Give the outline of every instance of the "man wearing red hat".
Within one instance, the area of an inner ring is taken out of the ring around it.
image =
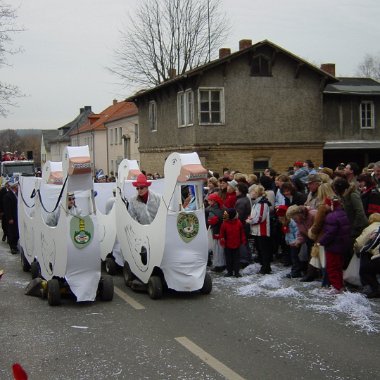
[[[131,198],[129,202],[128,210],[130,214],[135,220],[144,225],[152,223],[157,213],[160,203],[160,196],[152,191],[148,189],[152,182],[148,182],[146,176],[143,174],[139,174],[135,182],[132,182],[132,185],[137,189],[137,195]]]
[[[307,169],[303,166],[303,162],[299,161],[297,161],[293,163],[294,173],[291,177],[293,183],[296,183],[296,181],[301,180],[299,181],[305,182],[306,178],[307,177],[309,173]]]

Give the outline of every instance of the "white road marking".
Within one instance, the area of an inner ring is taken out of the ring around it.
[[[203,361],[223,376],[229,380],[244,380],[244,378],[242,377],[209,354],[186,337],[178,337],[174,339],[176,340],[192,353],[197,356]]]
[[[134,299],[124,292],[119,288],[115,286],[114,288],[114,292],[121,298],[131,306],[137,310],[142,310],[146,308]]]

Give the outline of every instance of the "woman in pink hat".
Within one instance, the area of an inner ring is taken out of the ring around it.
[[[151,182],[147,180],[146,176],[143,174],[139,174],[136,180],[131,184],[137,189],[137,195],[131,198],[129,202],[128,210],[130,214],[135,220],[144,225],[152,223],[157,213],[160,203],[160,196],[152,191],[148,189],[151,184]]]

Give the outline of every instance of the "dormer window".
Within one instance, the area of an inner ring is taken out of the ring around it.
[[[260,55],[253,57],[251,65],[251,76],[270,76],[272,75],[271,68],[271,63],[269,58],[263,55]]]

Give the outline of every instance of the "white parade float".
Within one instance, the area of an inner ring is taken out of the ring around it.
[[[132,218],[127,209],[128,201],[132,196],[136,195],[136,190],[131,184],[141,172],[136,161],[130,160],[124,160],[120,163],[118,173],[118,187],[116,205],[116,221],[117,235],[125,262],[123,270],[126,285],[139,289],[143,284],[152,299],[160,298],[165,287],[178,291],[190,292],[199,290],[205,294],[210,293],[212,288],[211,276],[206,272],[208,256],[207,234],[203,201],[203,183],[207,178],[207,170],[202,166],[197,153],[180,154],[172,153],[166,160],[164,170],[164,179],[152,181],[151,189],[160,196],[160,204],[156,215],[151,224],[143,225]],[[182,196],[184,189],[191,190],[192,198],[190,206],[184,207]]]
[[[116,274],[118,267],[123,267],[124,263],[124,260],[121,253],[120,246],[116,236],[116,183],[113,182],[109,183],[94,183],[95,197],[95,201],[97,212],[97,216],[99,232],[99,237],[101,252],[101,259],[105,265],[106,272],[111,275]]]
[[[97,295],[102,299],[107,301],[113,299],[113,282],[110,276],[101,277],[100,247],[98,225],[94,197],[89,148],[85,147],[66,147],[62,163],[50,163],[44,167],[43,178],[20,177],[20,195],[18,199],[18,210],[20,234],[20,246],[24,270],[27,262],[31,265],[37,265],[42,278],[47,281],[46,294],[50,305],[58,305],[61,301],[61,293],[68,292],[74,294],[78,302],[87,301],[94,301]],[[68,201],[75,196],[76,207],[68,207]]]

